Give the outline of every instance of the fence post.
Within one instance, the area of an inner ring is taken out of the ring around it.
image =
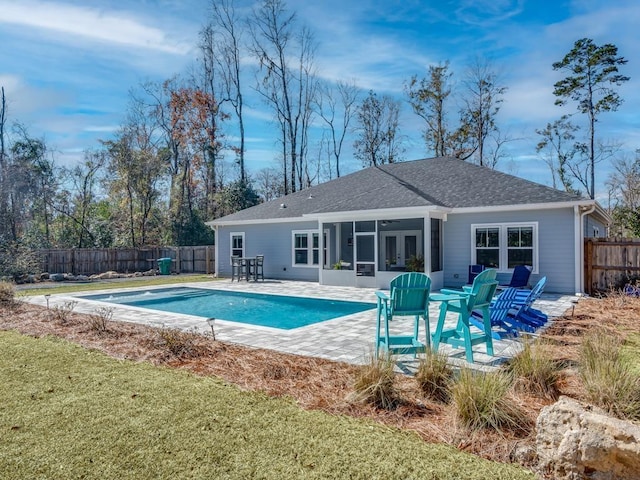
[[[593,250],[594,252],[593,244],[593,240],[589,238],[584,240],[586,244],[585,253],[585,283],[584,287],[586,292],[590,295],[592,295],[593,285]]]
[[[211,273],[210,268],[210,248],[211,247],[207,246],[205,248],[205,268],[206,274],[210,274]]]

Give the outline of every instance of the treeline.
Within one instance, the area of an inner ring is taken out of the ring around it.
[[[133,90],[119,132],[84,153],[83,161],[71,167],[58,167],[44,140],[32,137],[24,126],[10,122],[3,89],[0,108],[0,243],[6,252],[20,247],[92,247],[211,244],[213,233],[204,222],[341,175],[347,168],[344,152],[349,145],[362,167],[402,161],[406,142],[400,123],[403,101],[388,95],[360,91],[355,80],[323,81],[315,63],[317,44],[314,35],[281,0],[264,0],[251,10],[235,8],[233,0],[216,0],[211,2],[206,24],[200,31],[197,57],[191,70],[159,83],[146,83]],[[626,61],[612,44],[595,45],[590,39],[581,39],[563,60],[549,65],[568,76],[554,85],[557,105],[575,104],[577,117],[563,111],[559,119],[536,131],[539,141],[536,154],[549,165],[555,187],[594,197],[596,163],[608,158],[617,169],[608,182],[621,232],[640,228],[636,204],[640,195],[640,156],[626,160],[615,142],[602,142],[596,134],[596,120],[602,112],[615,111],[622,101],[614,89],[629,79],[617,72]],[[405,102],[421,121],[426,156],[448,155],[494,168],[507,154],[506,145],[517,140],[501,130],[497,118],[507,90],[490,62],[477,59],[456,78],[447,61],[428,67],[425,78],[417,75],[404,81]],[[271,114],[279,152],[276,166],[251,173],[246,168],[246,98],[257,95]]]

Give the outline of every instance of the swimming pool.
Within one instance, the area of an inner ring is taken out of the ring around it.
[[[145,308],[160,311],[192,315],[288,330],[372,309],[376,306],[369,303],[263,294],[185,287],[160,288],[142,291],[82,296],[86,299]]]

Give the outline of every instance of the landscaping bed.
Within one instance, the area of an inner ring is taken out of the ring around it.
[[[77,314],[71,311],[52,310],[24,303],[0,309],[0,329],[17,331],[23,334],[38,337],[50,335],[67,339],[86,348],[98,350],[116,358],[187,370],[201,376],[216,376],[245,390],[258,391],[272,397],[292,398],[301,408],[372,420],[386,425],[414,431],[426,442],[443,443],[488,459],[507,463],[517,461],[527,466],[527,456],[519,454],[533,445],[535,421],[541,409],[556,400],[513,389],[509,394],[510,399],[520,408],[526,428],[496,430],[488,428],[471,431],[461,423],[451,405],[427,399],[412,376],[397,375],[393,381],[399,398],[393,409],[383,409],[355,400],[354,383],[360,368],[354,365],[251,348],[215,341],[211,336],[154,328],[86,315]],[[583,299],[571,310],[556,320],[544,333],[545,344],[554,359],[562,365],[556,393],[585,401],[585,390],[577,372],[583,335],[597,327],[614,334],[625,342],[625,355],[640,366],[640,299],[616,295],[601,299]]]

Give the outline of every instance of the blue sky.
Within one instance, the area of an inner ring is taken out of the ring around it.
[[[597,44],[614,43],[629,62],[622,71],[632,79],[619,90],[625,101],[618,112],[601,115],[598,127],[601,138],[621,141],[628,156],[640,146],[640,59],[637,54],[640,49],[640,3],[636,0],[461,0],[457,1],[393,0],[332,0],[315,2],[290,0],[287,5],[297,12],[299,21],[313,29],[319,46],[316,57],[319,75],[329,80],[352,79],[364,90],[391,95],[403,100],[403,83],[413,75],[424,76],[428,65],[449,60],[455,79],[459,80],[475,58],[490,59],[508,90],[498,119],[501,130],[517,140],[508,144],[509,157],[498,164],[501,170],[547,184],[552,181],[546,165],[535,155],[536,129],[574,110],[573,104],[565,109],[554,106],[553,83],[563,77],[550,66],[563,57],[580,37],[591,37]],[[33,135],[43,136],[56,153],[57,164],[71,164],[81,158],[84,149],[98,147],[98,139],[109,139],[123,119],[130,90],[145,80],[161,81],[186,71],[196,58],[195,42],[210,5],[206,0],[91,0],[0,0],[0,85],[4,86],[9,104],[9,118],[24,123]],[[259,99],[248,96],[247,165],[250,172],[275,165],[277,130],[269,121],[270,113]],[[404,102],[401,128],[408,141],[405,159],[427,157],[420,135],[420,123]],[[598,165],[598,190],[602,196],[609,165]],[[253,3],[239,0],[237,6],[250,8]],[[345,160],[351,156],[350,148],[345,154]]]

